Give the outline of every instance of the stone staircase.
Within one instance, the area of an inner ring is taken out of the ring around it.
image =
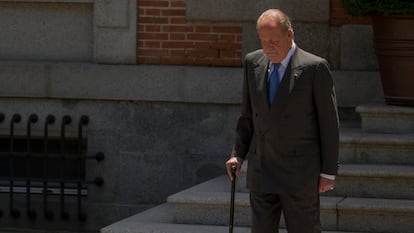
[[[361,116],[361,127],[355,128],[343,127],[340,133],[340,159],[341,163],[335,189],[324,194],[321,198],[321,215],[322,227],[325,233],[365,232],[378,233],[414,233],[414,108],[389,106],[379,104],[373,105],[359,106],[356,110]],[[228,177],[224,175],[170,196],[166,203],[110,225],[101,229],[101,233],[199,233],[228,232],[230,192],[230,183]],[[250,233],[250,211],[248,193],[245,186],[246,167],[238,179],[235,207],[235,233]],[[280,233],[286,232],[282,218]]]

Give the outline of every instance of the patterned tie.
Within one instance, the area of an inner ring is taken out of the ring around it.
[[[273,70],[271,74],[270,75],[268,83],[268,97],[269,105],[271,105],[272,104],[275,97],[280,83],[278,70],[280,63],[274,63],[273,66]]]

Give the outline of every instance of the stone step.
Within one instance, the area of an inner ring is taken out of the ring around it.
[[[185,224],[214,225],[227,225],[229,217],[230,193],[228,192],[189,192],[183,192],[173,195],[168,198],[168,203],[172,205],[175,211],[174,214],[176,223]],[[321,197],[321,218],[322,228],[326,230],[336,230],[337,223],[336,204],[344,198],[338,197]],[[249,193],[237,193],[235,199],[235,204],[234,223],[238,226],[250,226],[251,220],[249,198]],[[281,227],[284,229],[285,225],[282,217],[281,222]]]
[[[101,229],[100,233],[221,233],[228,232],[228,226],[201,225],[185,224],[162,223],[150,222],[137,222],[139,225],[129,223],[116,225],[111,225]],[[233,231],[237,233],[250,233],[251,231],[249,227],[234,227]],[[351,232],[329,231],[322,231],[322,233],[359,233],[357,232]],[[287,229],[280,229],[278,233],[287,233]]]
[[[360,113],[361,119],[361,124],[363,132],[376,133],[388,133],[397,134],[414,133],[414,107],[400,106],[396,106],[388,105],[384,103],[375,103],[373,104],[361,105],[356,108],[356,112]]]
[[[342,128],[340,132],[339,159],[341,163],[351,163],[380,164],[391,164],[410,165],[414,165],[414,132],[409,134],[390,134],[368,133],[363,133],[360,129]]]
[[[410,199],[414,200],[414,166],[408,165],[388,165],[366,164],[342,164],[339,168],[336,180],[335,189],[324,194],[325,197],[326,195],[333,196],[357,197],[378,198],[403,199]],[[244,164],[240,175],[237,180],[237,190],[240,192],[249,192],[246,186],[246,164]]]
[[[205,232],[224,232],[229,221],[229,206],[230,200],[229,183],[226,175],[217,178],[170,196],[166,203],[101,229],[101,233],[119,233],[123,232],[134,233],[152,233]],[[379,199],[371,198],[336,197],[321,197],[321,215],[322,227],[325,231],[344,232],[388,232],[411,233],[414,228],[414,200]],[[234,221],[237,228],[236,232],[249,232],[250,218],[249,198],[247,193],[236,193],[235,208],[235,217]],[[281,228],[284,226],[282,217]]]
[[[175,223],[175,219],[173,214],[174,210],[172,205],[166,203],[135,215],[105,227],[100,230],[100,233],[209,233],[228,232],[228,223],[224,225],[208,225],[186,224],[181,224]],[[250,233],[250,226],[243,227],[234,225],[234,232],[239,233]],[[324,231],[321,233],[359,233],[357,232],[330,231]],[[279,233],[287,233],[286,229],[280,229]],[[227,218],[228,221],[228,216],[222,216]]]
[[[323,229],[327,230],[383,232],[396,232],[407,233],[414,228],[414,200],[383,199],[373,198],[365,198],[321,196],[321,221]],[[223,183],[229,184],[228,178],[224,176],[218,178],[212,183],[208,183],[200,185],[194,189],[189,189],[173,195],[168,198],[168,202],[173,208],[174,222],[183,224],[220,225],[224,225],[227,223],[230,198],[229,187],[226,191],[225,185],[214,186],[214,184]],[[248,193],[243,193],[237,192],[235,202],[235,224],[239,226],[250,226],[250,210]],[[366,226],[365,218],[372,224],[377,220],[383,221],[374,227]],[[398,231],[391,231],[389,226],[399,225]],[[280,227],[284,227],[283,218]]]
[[[381,199],[355,198],[346,198],[338,204],[338,215],[339,219],[338,224],[338,229],[346,229],[350,231],[377,232],[387,232],[410,233],[414,232],[414,200],[403,200]]]
[[[409,199],[414,200],[414,166],[402,165],[380,165],[342,164],[339,169],[336,181],[335,188],[332,192],[328,192],[329,195],[334,195],[352,197],[381,198],[396,199]]]
[[[170,196],[167,199],[168,204],[174,207],[175,223],[187,224],[192,223],[212,225],[225,225],[229,217],[230,193],[230,184],[228,176],[224,175],[195,186],[191,188]],[[340,201],[343,197],[321,197],[321,219],[324,230],[335,230],[337,218],[336,215],[336,203]],[[248,193],[237,192],[235,196],[235,225],[242,226],[250,226],[250,210],[249,197]],[[281,226],[285,225],[282,217]]]

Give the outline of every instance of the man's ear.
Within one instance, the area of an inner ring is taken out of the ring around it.
[[[293,29],[288,29],[288,37],[293,39],[294,33]]]

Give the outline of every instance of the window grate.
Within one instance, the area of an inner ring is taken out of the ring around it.
[[[10,129],[8,134],[0,133],[0,193],[9,193],[9,206],[10,214],[15,218],[20,218],[20,211],[15,207],[16,195],[25,195],[26,209],[27,216],[32,219],[36,219],[37,215],[36,211],[32,207],[32,195],[41,195],[43,198],[43,212],[45,217],[50,220],[55,215],[48,205],[50,195],[55,195],[59,196],[60,217],[63,219],[69,219],[69,215],[65,201],[66,197],[74,195],[77,199],[78,220],[86,221],[86,215],[82,208],[82,198],[88,195],[87,188],[89,184],[94,184],[99,186],[103,185],[103,178],[97,177],[92,181],[87,181],[85,176],[86,162],[87,159],[95,159],[99,162],[104,159],[103,153],[99,153],[94,156],[87,156],[87,138],[83,135],[84,129],[89,123],[89,117],[84,115],[79,118],[77,135],[67,135],[67,126],[72,124],[72,117],[67,115],[63,116],[60,122],[60,130],[58,134],[50,135],[49,125],[50,126],[56,123],[55,117],[51,114],[46,117],[44,121],[44,129],[43,134],[32,135],[32,126],[40,124],[37,114],[31,114],[27,119],[26,129],[22,131],[15,130],[15,126],[22,123],[22,118],[20,114],[14,114],[10,120]],[[5,119],[5,115],[0,113],[0,122],[4,123]]]

